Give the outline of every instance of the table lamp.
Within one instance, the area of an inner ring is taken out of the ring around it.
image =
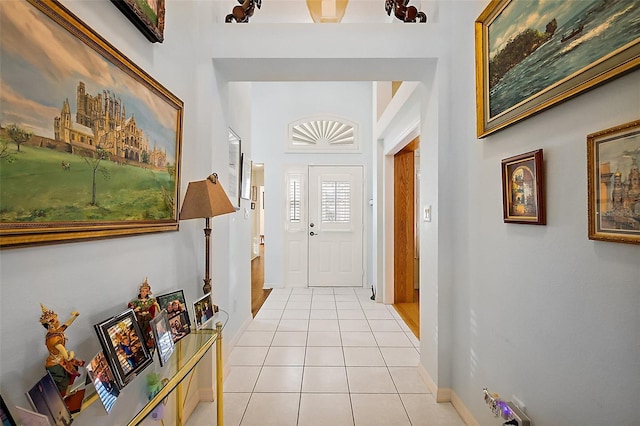
[[[204,232],[205,236],[205,273],[203,289],[205,295],[211,291],[210,262],[210,238],[211,234],[210,219],[212,217],[224,214],[231,213],[236,211],[225,192],[220,182],[216,173],[212,173],[206,180],[190,182],[188,186],[179,216],[180,220],[186,219],[205,218],[205,224]]]

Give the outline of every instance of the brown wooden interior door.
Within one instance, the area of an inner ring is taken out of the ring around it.
[[[415,189],[414,180],[414,141],[394,156],[394,303],[414,302],[414,234],[415,230],[414,223],[414,193]]]

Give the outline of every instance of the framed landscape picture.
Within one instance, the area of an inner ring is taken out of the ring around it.
[[[492,0],[475,22],[476,68],[477,136],[481,138],[526,118],[640,66],[640,9],[634,1],[593,0],[536,2],[509,0]]]
[[[150,42],[163,42],[164,38],[165,8],[165,0],[111,0],[118,8],[143,34]]]
[[[145,343],[145,338],[136,319],[133,309],[127,310],[94,326],[106,358],[117,382],[118,387],[122,389],[153,361],[151,355]]]
[[[587,135],[588,200],[588,239],[623,243],[640,244],[640,120],[632,122]]]
[[[5,96],[0,104],[0,248],[177,230],[183,105],[181,101],[55,0],[29,0],[25,1],[0,2],[0,25],[2,32],[0,43],[0,68]]]
[[[545,225],[546,221],[544,179],[543,150],[541,149],[502,160],[503,213],[504,223],[513,223]]]

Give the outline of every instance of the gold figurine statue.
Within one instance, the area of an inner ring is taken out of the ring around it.
[[[56,385],[62,396],[64,396],[68,388],[73,382],[76,377],[80,375],[77,368],[85,365],[84,360],[76,359],[73,351],[68,351],[65,345],[67,340],[65,331],[73,322],[79,314],[77,311],[72,311],[70,318],[61,326],[58,317],[54,311],[48,309],[40,303],[42,312],[40,322],[47,331],[45,340],[45,344],[49,353],[45,363],[45,367],[50,373]]]
[[[145,343],[149,349],[154,347],[153,336],[150,324],[151,321],[160,310],[160,308],[155,298],[152,297],[151,287],[146,277],[144,281],[139,288],[139,293],[137,298],[129,302],[128,307],[134,310],[137,319],[140,326],[141,330],[145,337]]]

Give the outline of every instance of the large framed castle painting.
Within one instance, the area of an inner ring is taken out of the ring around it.
[[[55,0],[0,1],[0,74],[2,80],[0,94],[0,247],[4,248],[178,230],[178,218],[183,102],[175,96]]]
[[[624,0],[592,0],[570,1],[560,0],[540,1],[492,0],[475,22],[477,137],[484,137],[632,70],[640,65],[640,2]]]
[[[588,199],[588,239],[623,243],[640,244],[640,120],[639,120],[587,135]]]

